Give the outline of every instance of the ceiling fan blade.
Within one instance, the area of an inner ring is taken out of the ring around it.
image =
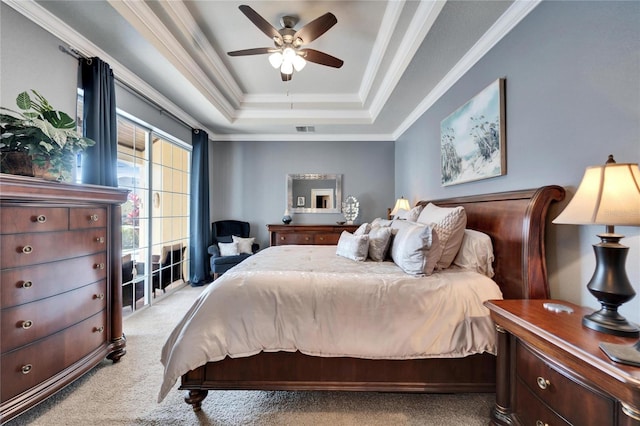
[[[337,18],[331,13],[327,13],[310,22],[295,33],[294,38],[298,38],[302,39],[304,44],[310,43],[311,42],[319,37],[337,23]]]
[[[319,64],[336,68],[340,68],[344,62],[341,60],[328,54],[312,49],[300,49],[299,52],[304,53],[304,59],[310,62],[318,63]]]
[[[287,74],[281,73],[281,78],[283,82],[290,81],[292,78],[292,74]]]
[[[247,5],[239,6],[240,11],[244,13],[252,22],[256,26],[269,37],[272,39],[276,38],[282,40],[281,36],[277,29],[274,27],[253,9]]]
[[[271,48],[254,48],[250,49],[246,49],[228,52],[226,53],[230,56],[238,56],[257,55],[270,53],[275,49]]]

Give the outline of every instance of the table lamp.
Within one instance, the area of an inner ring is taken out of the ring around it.
[[[611,154],[604,166],[594,166],[588,167],[574,197],[553,223],[558,224],[605,225],[605,233],[598,235],[602,242],[593,245],[596,259],[596,269],[586,288],[600,301],[601,309],[582,318],[583,325],[600,332],[626,337],[638,337],[640,333],[638,326],[628,321],[618,313],[618,307],[635,297],[635,292],[627,276],[625,264],[629,248],[619,243],[624,236],[615,233],[614,226],[640,226],[640,170],[637,163],[616,163]],[[640,341],[635,346],[619,345],[604,343],[600,345],[610,358],[616,361],[640,365]]]
[[[412,209],[411,208],[408,200],[403,197],[402,197],[398,199],[397,200],[393,209],[389,214],[391,217],[395,216],[399,210],[404,210],[408,211]]]

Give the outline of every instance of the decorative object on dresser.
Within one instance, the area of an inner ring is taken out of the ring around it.
[[[2,385],[0,389],[0,419],[7,421],[47,398],[94,367],[106,357],[116,363],[126,353],[122,322],[120,205],[127,200],[127,191],[99,186],[67,184],[26,177],[0,174],[0,277],[1,293],[0,376]]]
[[[286,225],[290,224],[292,221],[292,217],[290,213],[289,209],[285,209],[284,214],[282,220],[282,222]]]
[[[553,223],[560,224],[606,225],[606,232],[598,235],[602,242],[593,246],[596,258],[596,269],[587,286],[590,292],[597,298],[601,305],[601,309],[584,317],[583,322],[585,326],[604,333],[637,338],[640,334],[638,326],[631,323],[618,313],[618,307],[635,296],[635,292],[627,276],[625,264],[629,248],[619,243],[624,236],[615,233],[614,225],[629,226],[640,226],[640,171],[637,164],[616,163],[611,154],[604,165],[588,167],[574,197]],[[640,364],[640,352],[635,351],[635,363]]]
[[[349,195],[342,204],[342,211],[348,225],[352,225],[358,216],[359,212],[359,201],[353,195]]]
[[[268,224],[267,228],[270,234],[270,246],[295,244],[302,245],[336,245],[340,237],[342,231],[353,232],[358,228],[358,225],[286,225]]]
[[[582,317],[589,313],[589,309],[566,302],[553,300],[495,300],[484,302],[495,322],[498,338],[496,400],[492,415],[492,423],[498,425],[517,425],[521,424],[542,425],[640,425],[640,368],[611,362],[599,348],[598,340],[613,344],[629,345],[634,339],[599,332],[582,326]],[[544,305],[552,303],[567,308],[555,311],[546,309]]]

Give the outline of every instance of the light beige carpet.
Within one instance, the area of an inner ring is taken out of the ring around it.
[[[127,338],[127,353],[119,363],[104,362],[70,386],[21,416],[7,423],[6,426],[28,425],[59,426],[158,425],[408,425],[488,425],[490,409],[494,400],[494,394],[465,394],[455,395],[325,392],[212,391],[203,402],[202,411],[196,414],[183,400],[183,392],[175,388],[160,405],[156,401],[162,378],[162,366],[159,361],[161,347],[174,326],[204,287],[196,288],[186,287],[159,301],[150,308],[139,312],[124,320],[124,327]]]

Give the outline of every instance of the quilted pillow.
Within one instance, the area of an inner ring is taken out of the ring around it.
[[[253,254],[252,247],[253,243],[254,245],[255,239],[256,238],[245,238],[239,237],[234,235],[232,238],[234,243],[237,243],[238,249],[239,254],[245,253],[249,254]]]
[[[438,235],[438,239],[442,249],[442,254],[437,263],[436,267],[440,269],[445,269],[449,267],[453,261],[461,245],[467,221],[466,212],[462,206],[447,208],[439,207],[431,203],[424,207],[417,220],[420,223],[432,225],[434,230]]]
[[[369,234],[369,239],[368,256],[374,261],[380,262],[385,260],[389,246],[391,241],[392,231],[391,227],[375,227],[370,230]]]
[[[397,230],[392,242],[391,251],[391,256],[394,262],[405,272],[412,275],[431,275],[441,254],[441,248],[438,242],[438,236],[431,226],[402,220],[392,222],[392,227]]]
[[[239,253],[238,248],[238,244],[233,242],[229,243],[225,243],[219,242],[218,244],[220,251],[220,256],[231,256],[238,255]]]
[[[494,277],[494,271],[492,265],[494,258],[493,249],[491,239],[487,234],[474,230],[465,229],[461,246],[453,262],[453,264],[462,268],[476,271],[490,277]]]
[[[369,235],[354,235],[346,231],[343,231],[340,237],[337,245],[336,254],[343,257],[358,261],[364,261],[367,259],[369,242]]]
[[[395,216],[396,219],[408,220],[409,221],[416,222],[424,206],[420,205],[415,207],[408,211],[403,209],[398,210]]]

